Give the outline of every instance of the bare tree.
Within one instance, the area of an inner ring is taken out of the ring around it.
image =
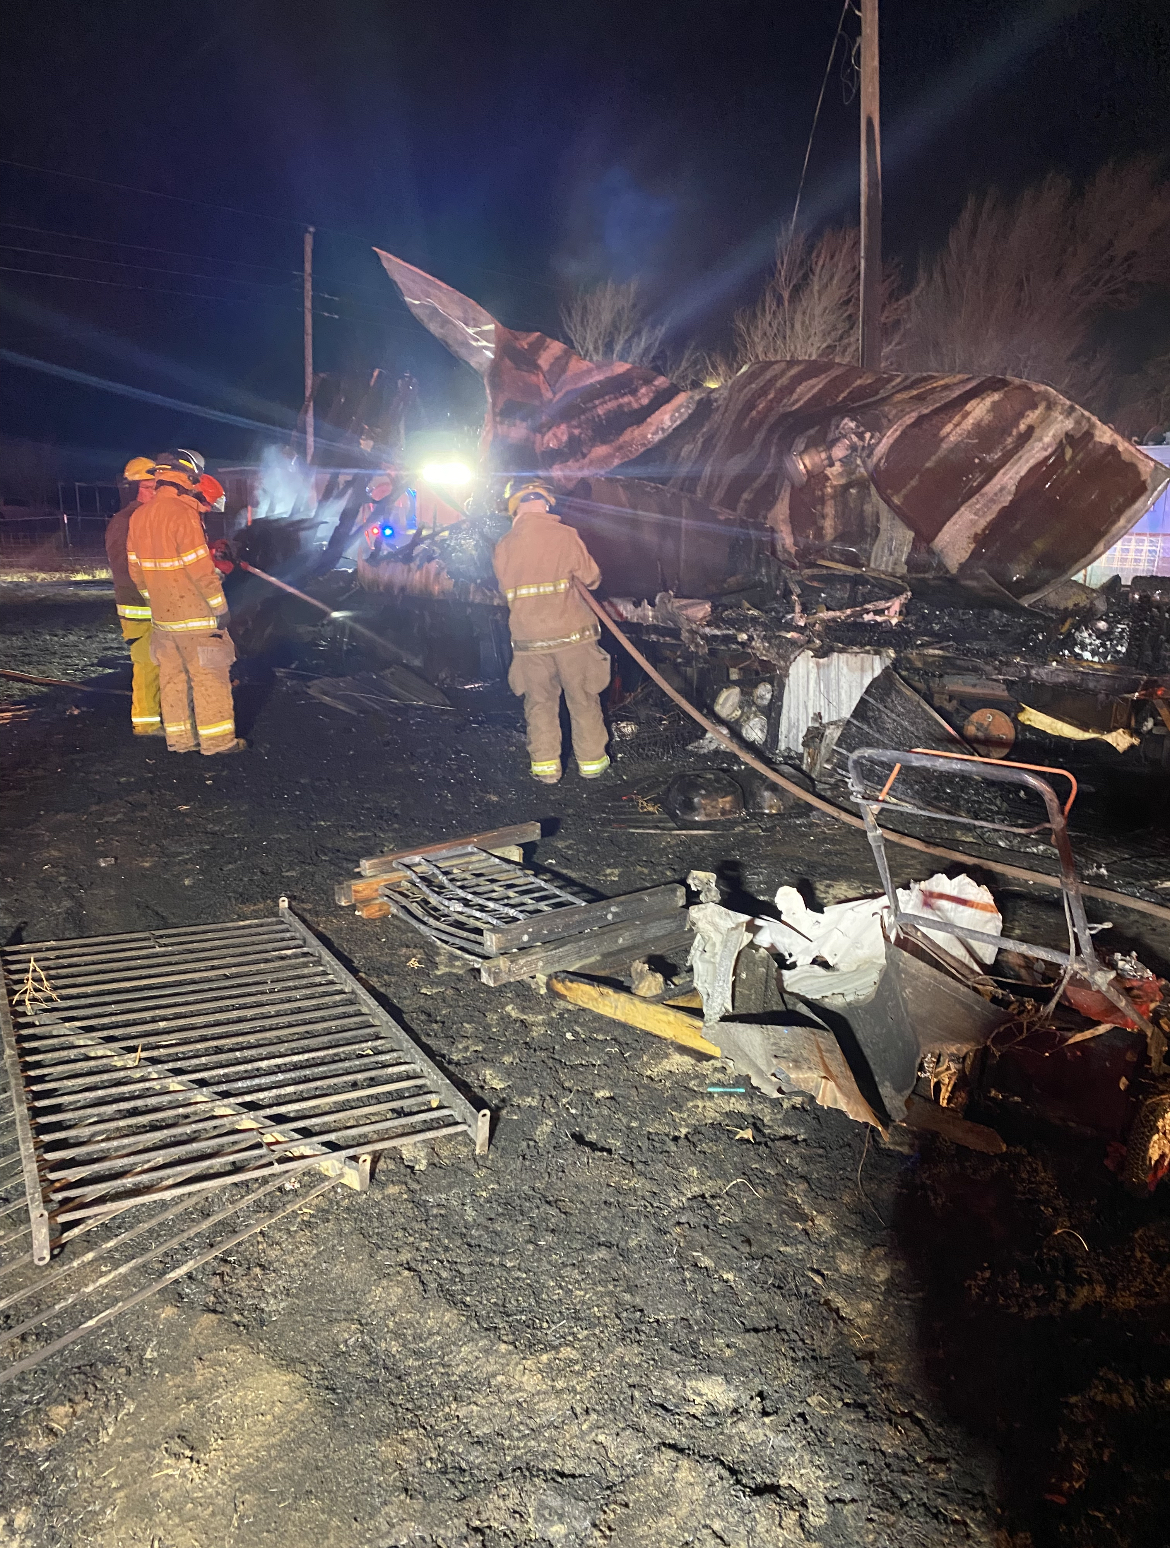
[[[1170,352],[1153,357],[1137,372],[1120,380],[1116,394],[1117,405],[1112,416],[1117,428],[1140,444],[1150,437],[1163,438],[1170,427]]]
[[[666,330],[664,326],[648,322],[639,282],[635,279],[620,284],[610,280],[596,287],[579,291],[562,307],[562,325],[573,349],[585,359],[596,362],[618,361],[635,365],[655,365],[661,352]]]
[[[857,358],[858,336],[859,243],[857,230],[827,230],[814,245],[799,231],[778,246],[775,268],[757,304],[736,314],[733,324],[733,357],[738,368],[758,361],[804,359],[848,360]]]
[[[907,301],[906,318],[895,357],[901,369],[1007,375],[1044,382],[1080,402],[1105,408],[1111,377],[1109,357],[1095,344],[1094,329],[1104,314],[1136,304],[1144,289],[1170,273],[1170,190],[1152,161],[1137,161],[1123,166],[1107,165],[1079,193],[1067,178],[1053,174],[1010,200],[996,190],[969,200],[940,253],[923,263]]]
[[[776,265],[758,302],[734,316],[732,352],[716,363],[716,375],[725,381],[749,364],[774,360],[828,360],[857,365],[859,358],[860,241],[857,228],[828,229],[813,243],[803,232],[794,232],[778,244]],[[892,267],[884,276],[883,331],[887,349],[896,338],[901,311],[896,272]]]
[[[667,326],[647,319],[644,296],[637,279],[621,284],[611,280],[595,288],[579,291],[562,307],[561,323],[570,345],[585,359],[600,363],[613,361],[650,367],[684,388],[717,384],[711,380],[711,366],[706,353],[690,342],[675,349],[667,344]]]

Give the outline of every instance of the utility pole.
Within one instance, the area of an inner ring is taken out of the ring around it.
[[[880,371],[882,362],[881,319],[882,281],[882,203],[879,80],[878,0],[860,0],[861,34],[860,99],[860,290],[860,363],[863,370]]]
[[[311,464],[314,456],[314,410],[312,401],[314,380],[313,359],[312,267],[314,227],[310,226],[305,230],[303,243],[303,311],[304,348],[305,455],[307,463]]]

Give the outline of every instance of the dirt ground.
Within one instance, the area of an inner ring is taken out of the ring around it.
[[[531,785],[515,705],[474,689],[455,712],[404,710],[361,721],[316,702],[288,677],[251,684],[239,696],[251,751],[234,759],[181,758],[129,733],[127,700],[33,691],[0,681],[0,710],[22,699],[31,714],[0,727],[0,940],[72,936],[268,915],[281,894],[371,983],[420,1044],[495,1113],[491,1153],[479,1162],[462,1143],[386,1156],[367,1195],[331,1191],[0,1391],[0,1546],[15,1548],[503,1548],[536,1542],[644,1548],[988,1544],[1000,1548],[1165,1544],[1170,1448],[1170,1223],[1162,1196],[1141,1204],[1122,1195],[1097,1146],[1035,1131],[995,1158],[929,1140],[910,1153],[884,1147],[836,1111],[709,1090],[727,1071],[522,985],[494,990],[396,923],[363,921],[335,907],[331,890],[367,853],[539,817],[541,863],[613,894],[712,868],[756,898],[806,879],[822,903],[876,890],[865,840],[816,816],[770,818],[727,835],[631,833],[628,794],[654,794],[654,780]],[[128,682],[108,594],[57,587],[0,587],[0,667]],[[1136,919],[1124,922],[1153,965],[1165,964],[1166,940]],[[895,856],[898,879],[928,874],[914,856]],[[1036,926],[1056,927],[1048,905],[1028,905]]]

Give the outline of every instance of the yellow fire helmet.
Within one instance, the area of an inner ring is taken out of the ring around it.
[[[525,477],[510,480],[504,491],[504,498],[509,517],[514,518],[521,501],[526,497],[535,493],[546,499],[550,507],[556,504],[557,495],[553,486],[546,480],[536,477]]]
[[[155,464],[153,459],[141,456],[137,456],[130,459],[124,468],[122,478],[129,483],[138,483],[150,480],[154,477],[155,469]]]

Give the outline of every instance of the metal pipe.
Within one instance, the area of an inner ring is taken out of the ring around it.
[[[100,991],[104,993],[121,988],[141,987],[144,971],[155,984],[165,985],[177,979],[194,984],[210,979],[230,981],[245,974],[254,978],[258,964],[263,971],[263,964],[271,960],[271,956],[263,951],[252,951],[222,967],[213,965],[215,959],[209,959],[209,967],[192,969],[181,962],[161,962],[147,958],[141,968],[127,976],[127,965],[90,974],[80,981],[69,981],[69,974],[77,975],[81,969],[70,969],[52,985],[63,994],[80,995]],[[294,962],[278,964],[282,968],[294,966],[305,959],[299,956]],[[274,969],[265,974],[270,980],[279,976]]]
[[[264,1016],[287,1016],[295,1013],[285,1009],[267,1010],[263,1002],[272,998],[271,992],[257,992],[251,995],[241,995],[220,1003],[214,1012],[174,1021],[161,1021],[179,1002],[172,997],[165,1006],[134,1013],[128,1012],[113,1015],[74,1017],[73,1024],[82,1027],[91,1034],[100,1034],[102,1028],[111,1023],[120,1028],[131,1028],[135,1022],[146,1022],[157,1027],[160,1035],[185,1030],[195,1031],[204,1025],[215,1026],[228,1016],[234,1026]],[[345,997],[333,985],[324,985],[313,991],[299,990],[296,995],[297,1010],[326,1008],[330,1003],[343,1002]],[[76,1035],[71,1032],[57,1032],[34,1036],[30,1027],[22,1027],[20,1038],[22,1050],[36,1049]]]
[[[259,1077],[254,1076],[222,1082],[215,1088],[215,1092],[245,1098],[275,1090],[295,1089],[299,1086],[319,1084],[368,1071],[374,1073],[419,1068],[416,1063],[404,1059],[397,1063],[388,1063],[383,1053],[348,1060],[338,1059],[315,1067],[332,1073],[291,1082],[285,1087],[278,1085],[291,1073],[286,1071]],[[175,1095],[175,1081],[159,1077],[148,1084],[167,1088],[158,1092],[125,1096],[120,1100],[98,1103],[87,1108],[66,1110],[64,1116],[92,1119],[92,1124],[79,1124],[73,1133],[106,1121],[113,1113],[122,1112],[128,1114],[123,1121],[133,1121],[129,1109],[146,1107],[154,1103],[171,1101]],[[189,1094],[194,1104],[213,1101],[214,1092],[191,1085]],[[150,1113],[142,1113],[141,1118],[148,1118]],[[52,1137],[60,1137],[60,1129]]]
[[[137,1069],[155,1073],[148,1076],[149,1081],[180,1079],[183,1084],[194,1084],[194,1076],[209,1081],[221,1074],[237,1077],[249,1071],[302,1062],[305,1053],[337,1047],[353,1048],[376,1040],[368,1035],[357,1037],[347,1036],[343,1043],[339,1043],[335,1034],[300,1040],[296,1050],[243,1063],[201,1064],[193,1060],[185,1060],[173,1066],[157,1063],[131,1067],[130,1073]],[[75,1076],[43,1084],[33,1105],[43,1107],[69,1090],[90,1091],[97,1085],[110,1083],[110,1072],[104,1072],[91,1077]]]
[[[131,1015],[137,1020],[154,1015],[170,1015],[181,1005],[190,1002],[190,995],[183,995],[181,983],[138,994],[126,990],[113,994],[94,992],[90,997],[73,1000],[68,1007],[72,1024],[97,1025],[112,1019],[120,1025],[124,1016]],[[215,1002],[216,1011],[231,1014],[235,1006],[258,1002],[273,996],[274,991],[268,983],[256,984],[254,977],[251,982],[236,986]],[[283,975],[280,982],[287,987],[287,993],[299,997],[320,994],[328,988],[328,980],[315,965],[306,964],[305,971]],[[26,1022],[21,1029],[22,1045],[33,1025]],[[109,1007],[109,1015],[94,1016],[94,1009]],[[137,1015],[131,1007],[141,1007]]]
[[[227,1153],[222,1150],[222,1139],[243,1133],[253,1136],[269,1154],[284,1146],[295,1150],[321,1146],[333,1133],[358,1132],[365,1128],[377,1128],[396,1120],[384,1118],[352,1130],[316,1132],[310,1129],[298,1135],[292,1125],[277,1121],[275,1114],[288,1111],[278,1104],[275,1108],[258,1111],[247,1110],[222,1121],[227,1126],[221,1134],[212,1134],[180,1144],[172,1143],[193,1126],[137,1137],[140,1142],[154,1144],[152,1149],[128,1147],[115,1154],[94,1157],[82,1165],[69,1164],[72,1157],[64,1158],[67,1164],[44,1169],[44,1175],[53,1180],[77,1181],[95,1174],[113,1170],[125,1177],[125,1163],[130,1163],[138,1176],[154,1161],[172,1161],[201,1157],[212,1161]],[[386,1100],[357,1109],[336,1109],[317,1115],[303,1113],[298,1124],[326,1124],[367,1114],[383,1113],[421,1101],[430,1101],[430,1094],[425,1091]],[[282,1131],[292,1131],[293,1137],[270,1142],[264,1138],[265,1133]],[[404,1116],[429,1116],[435,1109],[428,1107],[421,1112]]]
[[[861,748],[848,755],[849,787],[861,810],[890,904],[894,926],[908,924],[1024,953],[1058,964],[1086,979],[1148,1035],[1155,1069],[1161,1062],[1153,1041],[1161,1036],[1117,984],[1115,971],[1103,967],[1097,954],[1085,911],[1067,828],[1065,812],[1049,784],[1021,766],[973,760],[965,772],[968,777],[1030,789],[1044,801],[1051,835],[1060,860],[1062,893],[1069,925],[1069,953],[1056,952],[946,921],[945,927],[923,917],[903,912],[885,863],[884,833],[877,821],[878,804],[867,795],[859,766],[863,760],[905,768],[948,774],[955,765],[930,753],[907,752],[891,749]],[[901,810],[917,815],[954,822],[967,820],[963,817],[903,803]],[[1067,981],[1062,978],[1056,998]]]
[[[283,952],[274,948],[270,942],[250,940],[226,945],[200,946],[177,952],[167,951],[102,956],[91,960],[79,958],[62,961],[29,958],[53,973],[54,981],[72,989],[82,988],[87,982],[100,983],[111,975],[128,971],[151,974],[160,968],[190,967],[196,969],[203,965],[215,967],[225,964],[263,959],[285,965],[304,958],[304,953],[290,948]]]
[[[9,946],[0,950],[0,955],[5,961],[23,956],[65,951],[75,953],[88,952],[90,947],[125,942],[128,946],[140,941],[151,945],[157,950],[166,950],[171,948],[158,945],[159,931],[141,931],[83,938],[84,946],[77,939],[53,940]],[[281,922],[268,919],[249,921],[230,921],[225,923],[169,928],[165,932],[168,941],[173,938],[179,940],[196,936],[209,936],[241,930],[258,930],[271,931]]]
[[[76,1190],[80,1196],[74,1202],[54,1208],[54,1217],[57,1221],[91,1219],[96,1216],[107,1217],[144,1202],[229,1186],[256,1178],[269,1177],[277,1170],[286,1177],[309,1169],[339,1162],[349,1157],[433,1139],[471,1132],[463,1120],[433,1129],[420,1129],[367,1141],[329,1152],[325,1159],[316,1154],[300,1159],[282,1159],[234,1173],[218,1174],[189,1182],[182,1178],[206,1170],[204,1162],[178,1169],[181,1179],[161,1188],[150,1188],[144,1193],[114,1202],[92,1202],[89,1196],[102,1193],[101,1187]]]
[[[339,998],[331,994],[329,982],[315,970],[266,982],[250,971],[231,992],[218,997],[209,989],[198,997],[194,1014],[181,1015],[184,1004],[191,1006],[191,995],[182,993],[182,981],[172,983],[152,994],[135,995],[125,990],[110,994],[100,991],[33,1003],[19,1018],[21,1048],[43,1045],[49,1049],[55,1040],[87,1029],[99,1032],[106,1024],[121,1029],[133,1023],[146,1029],[171,1030],[213,1024],[218,1019],[253,1016],[266,1008],[292,1010],[303,1000],[318,1005]]]
[[[177,1139],[185,1135],[205,1131],[209,1134],[217,1130],[228,1133],[238,1126],[243,1116],[257,1121],[291,1117],[312,1107],[338,1102],[340,1096],[372,1096],[426,1084],[426,1077],[419,1075],[405,1079],[362,1088],[357,1091],[327,1094],[290,1101],[282,1099],[263,1107],[245,1109],[244,1114],[207,1116],[180,1124],[174,1124],[142,1134],[133,1134],[88,1141],[57,1150],[44,1149],[41,1158],[47,1162],[62,1160],[74,1161],[86,1155],[115,1150],[127,1157],[136,1155],[135,1146],[161,1139]],[[395,1101],[418,1100],[417,1094],[414,1098],[400,1098]]]
[[[29,1071],[42,1089],[59,1084],[70,1070],[91,1066],[95,1060],[109,1059],[118,1060],[133,1055],[137,1066],[147,1070],[157,1067],[151,1061],[164,1055],[168,1060],[167,1067],[186,1068],[185,1064],[170,1064],[170,1055],[177,1054],[197,1058],[205,1057],[210,1046],[218,1051],[246,1043],[251,1050],[280,1047],[282,1042],[295,1045],[301,1033],[318,1030],[355,1031],[369,1023],[362,1013],[351,1008],[348,1014],[323,1020],[314,1007],[312,1017],[287,1026],[260,1024],[226,1037],[216,1035],[210,1028],[198,1042],[183,1042],[144,1038],[124,1043],[85,1034],[74,1038],[71,1046],[55,1053],[37,1055],[39,1066]],[[285,1012],[284,1019],[289,1020],[297,1012]],[[146,1063],[140,1063],[139,1054],[145,1054]],[[26,1063],[32,1065],[32,1059],[26,1054]],[[85,1058],[75,1058],[80,1052]]]
[[[58,1219],[77,1218],[89,1214],[107,1212],[125,1207],[129,1200],[123,1199],[94,1205],[92,1199],[112,1186],[129,1187],[140,1183],[151,1184],[172,1172],[177,1180],[163,1187],[149,1187],[132,1202],[137,1202],[211,1188],[271,1175],[277,1168],[285,1176],[353,1155],[469,1130],[465,1121],[429,1129],[416,1129],[395,1135],[387,1133],[345,1147],[288,1160],[275,1158],[270,1150],[265,1149],[265,1164],[201,1179],[193,1184],[182,1181],[193,1173],[206,1171],[209,1162],[204,1161],[139,1176],[133,1175],[107,1183],[58,1190],[57,1197],[75,1202],[62,1204],[55,1212]],[[233,1157],[246,1160],[254,1151],[255,1147],[239,1147]],[[453,1117],[449,1109],[433,1110],[436,1118]],[[406,1121],[415,1123],[425,1115],[419,1114]],[[292,1141],[289,1145],[294,1149],[298,1142]],[[230,1161],[233,1156],[221,1158]]]
[[[6,988],[0,975],[0,1042],[3,1046],[4,1063],[13,1109],[18,1147],[21,1160],[26,1203],[32,1232],[34,1261],[38,1266],[48,1263],[50,1254],[49,1222],[41,1192],[29,1112],[25,1097],[17,1043]]]
[[[187,1197],[183,1202],[160,1213],[113,1238],[100,1243],[82,1255],[38,1278],[22,1290],[16,1291],[0,1301],[0,1313],[51,1285],[95,1258],[104,1254],[190,1208],[196,1200]],[[97,1220],[80,1228],[74,1235],[95,1229],[102,1221]]]
[[[154,1122],[169,1123],[192,1113],[202,1114],[215,1104],[212,1098],[192,1091],[188,1100],[176,1106],[138,1113],[127,1113],[122,1117],[108,1115],[49,1136],[54,1143],[58,1139],[81,1140],[100,1134],[112,1135],[116,1130]],[[262,1085],[254,1092],[238,1093],[242,1098],[261,1097],[271,1102],[278,1096],[283,1100],[294,1093],[342,1085],[350,1081],[353,1074],[370,1077],[393,1074],[403,1074],[418,1067],[408,1063],[391,1066],[376,1064],[365,1066],[359,1064],[343,1066],[345,1072],[323,1077],[315,1075],[280,1086]],[[148,1101],[167,1101],[173,1093],[164,1093]],[[421,1074],[398,1083],[406,1084],[425,1079]],[[45,1151],[46,1159],[66,1152]],[[140,1103],[113,1104],[110,1111],[116,1106],[136,1106]]]
[[[108,1099],[85,1108],[64,1111],[65,1119],[76,1116],[101,1122],[117,1113],[131,1116],[131,1110],[153,1102],[173,1099],[177,1091],[185,1091],[200,1102],[218,1097],[228,1100],[248,1100],[270,1091],[307,1083],[295,1077],[312,1074],[322,1081],[348,1073],[354,1075],[396,1072],[419,1067],[412,1061],[393,1062],[383,1056],[362,1052],[355,1059],[350,1049],[341,1051],[336,1057],[299,1069],[281,1070],[262,1075],[249,1075],[219,1082],[216,1086],[201,1086],[163,1074],[142,1083],[143,1087],[163,1088],[143,1093],[142,1087],[116,1086],[100,1092],[86,1094]],[[44,1114],[47,1125],[59,1120],[59,1115]],[[59,1138],[65,1130],[59,1128],[51,1132],[50,1138]]]

